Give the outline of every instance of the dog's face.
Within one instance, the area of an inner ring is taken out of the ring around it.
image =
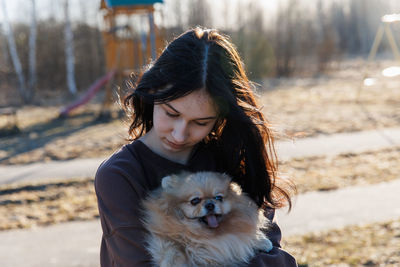
[[[173,205],[173,209],[179,214],[180,219],[196,228],[202,227],[211,228],[217,228],[223,219],[231,210],[233,198],[240,193],[240,188],[230,183],[230,179],[227,175],[210,172],[198,172],[200,173],[175,175],[165,177],[162,181],[162,187],[167,196],[168,205]]]

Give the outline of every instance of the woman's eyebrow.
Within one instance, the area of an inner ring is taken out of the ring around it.
[[[164,103],[164,104],[177,113],[181,113],[179,111],[174,108],[174,107],[167,103]]]
[[[215,119],[218,117],[214,116],[209,116],[211,117],[198,118],[195,120],[206,120]]]

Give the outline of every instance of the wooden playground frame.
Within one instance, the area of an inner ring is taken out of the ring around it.
[[[400,14],[386,14],[388,15],[384,15],[381,19],[381,23],[375,36],[373,44],[368,57],[368,61],[372,61],[375,57],[380,44],[383,38],[383,35],[386,34],[386,36],[392,51],[397,61],[400,61],[400,53],[390,26],[390,24],[396,23],[400,23]]]
[[[140,73],[143,67],[151,61],[156,59],[158,53],[164,45],[164,35],[154,23],[154,4],[164,2],[160,0],[101,0],[100,10],[103,14],[104,24],[102,31],[104,46],[106,66],[106,74],[94,82],[89,88],[84,95],[60,111],[60,117],[67,117],[72,110],[87,103],[101,88],[105,86],[105,93],[100,113],[99,118],[108,120],[111,116],[111,105],[113,101],[113,89],[117,87],[116,85],[121,86],[123,81],[129,77],[132,73]],[[147,18],[148,24],[147,31],[142,29],[136,29],[127,23],[121,25],[119,21],[119,17],[125,17],[128,21],[130,16],[139,16],[141,20],[140,24],[145,24]]]

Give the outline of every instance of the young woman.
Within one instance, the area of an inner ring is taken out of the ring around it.
[[[162,176],[183,171],[218,171],[228,173],[258,205],[265,210],[272,221],[274,216],[274,209],[290,203],[289,189],[280,186],[271,131],[253,96],[251,85],[245,73],[240,57],[228,38],[214,30],[195,28],[184,33],[169,44],[158,59],[149,67],[132,87],[132,92],[124,99],[124,104],[132,119],[129,132],[134,141],[123,147],[100,166],[96,175],[95,185],[103,233],[101,249],[101,266],[150,266],[150,258],[144,247],[145,231],[141,223],[140,203],[149,191],[159,187]],[[280,229],[275,223],[268,237],[273,241],[274,249],[267,253],[261,252],[251,261],[251,266],[296,266],[296,261],[287,253],[280,249]]]

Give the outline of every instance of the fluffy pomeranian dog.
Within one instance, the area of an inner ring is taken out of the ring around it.
[[[164,177],[160,188],[150,193],[149,197],[143,201],[144,213],[143,224],[149,232],[146,241],[148,250],[152,257],[154,265],[162,267],[181,266],[239,266],[248,262],[259,250],[269,252],[272,248],[272,243],[260,229],[268,227],[269,222],[251,199],[242,192],[239,185],[232,182],[228,175],[214,172],[198,172],[196,173],[185,173]]]

